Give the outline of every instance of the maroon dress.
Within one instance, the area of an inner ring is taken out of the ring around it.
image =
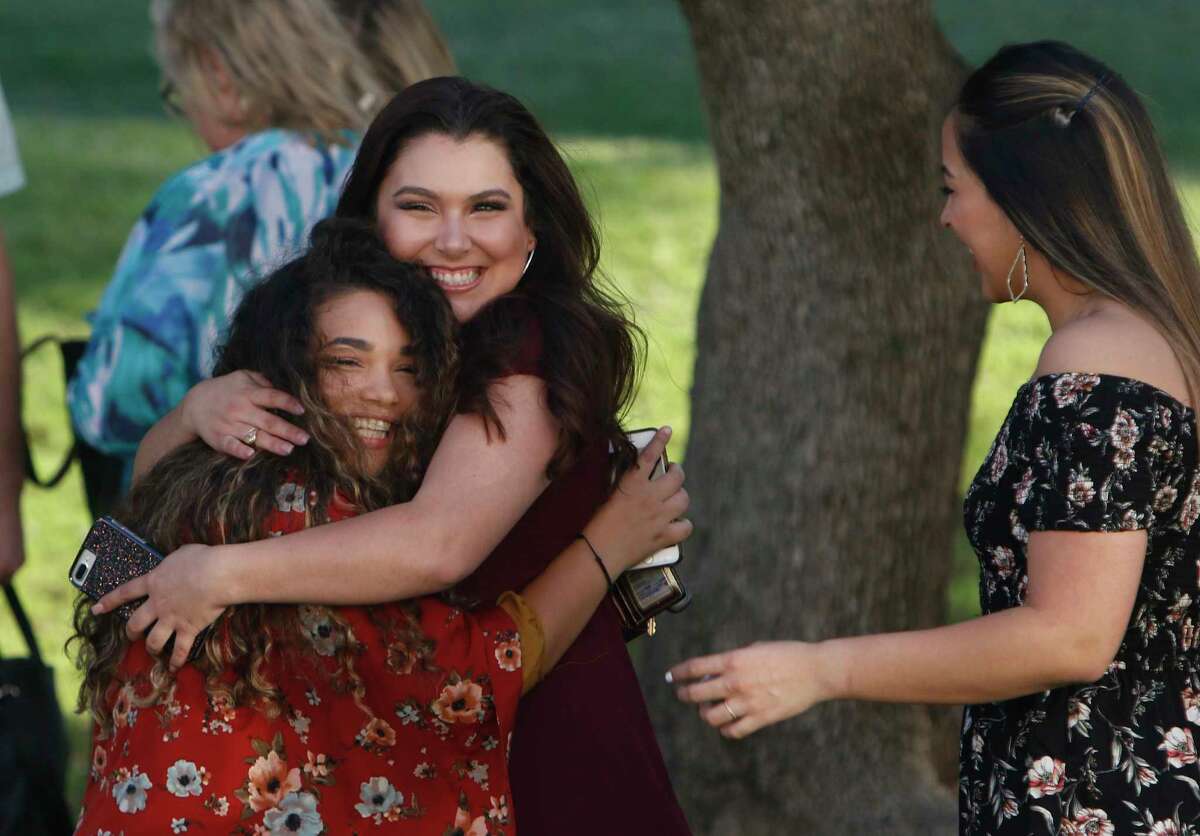
[[[522,836],[599,836],[678,835],[691,833],[673,790],[623,638],[616,606],[607,598],[553,670],[520,701],[511,751],[510,774],[514,813]],[[605,499],[611,476],[606,442],[590,443],[574,467],[552,482],[485,562],[460,586],[458,591],[481,601],[493,601],[506,590],[521,589],[545,569],[549,562],[572,543]],[[540,375],[540,330],[533,319],[513,373]]]

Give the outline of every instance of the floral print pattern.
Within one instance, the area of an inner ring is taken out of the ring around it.
[[[507,768],[508,746],[522,685],[520,636],[511,617],[500,606],[466,613],[436,598],[372,607],[299,606],[302,654],[267,659],[268,674],[283,694],[284,710],[273,716],[252,706],[232,707],[208,695],[202,674],[189,665],[179,673],[173,690],[149,703],[151,660],[141,642],[131,646],[120,668],[125,682],[112,697],[113,736],[95,739],[79,834],[112,833],[333,834],[398,832],[439,836],[457,831],[485,836],[514,836]],[[300,484],[283,484],[267,530],[289,533],[305,527],[305,490]],[[330,516],[345,517],[347,503],[335,503]],[[337,664],[342,656],[352,660],[348,668]]]
[[[1200,836],[1200,767],[1194,734],[1200,723],[1200,657],[1196,649],[1196,625],[1200,623],[1200,478],[1193,411],[1166,393],[1140,381],[1110,375],[1072,373],[1041,376],[1024,384],[967,494],[964,511],[967,533],[981,564],[980,597],[984,614],[1022,605],[1028,582],[1026,550],[1030,532],[1049,530],[1110,532],[1146,529],[1148,537],[1144,567],[1127,631],[1107,672],[1094,682],[1080,683],[1001,702],[966,707],[960,747],[960,829],[963,834],[1062,836]]]

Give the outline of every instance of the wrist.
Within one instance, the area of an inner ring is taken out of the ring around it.
[[[596,525],[594,521],[590,521],[584,528],[580,536],[586,539],[591,550],[595,552],[609,577],[614,581],[633,563],[626,561],[624,551],[619,542],[619,538],[612,536],[603,525]]]
[[[847,657],[845,640],[834,639],[819,642],[810,646],[814,655],[813,678],[818,690],[818,701],[825,701],[851,698],[851,666]]]
[[[245,600],[241,582],[245,574],[236,570],[236,556],[230,553],[237,546],[220,545],[209,547],[204,556],[206,567],[204,582],[218,604],[224,607],[235,606]]]

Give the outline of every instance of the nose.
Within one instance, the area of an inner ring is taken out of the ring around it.
[[[435,242],[436,249],[443,254],[452,257],[463,256],[470,248],[470,241],[465,229],[463,219],[454,213],[448,213],[443,216]]]
[[[391,368],[385,364],[380,364],[371,371],[363,392],[364,399],[372,403],[388,406],[394,405],[401,400],[397,378]]]
[[[939,217],[939,222],[945,229],[950,229],[951,225],[949,217],[949,200],[948,197],[944,204]]]

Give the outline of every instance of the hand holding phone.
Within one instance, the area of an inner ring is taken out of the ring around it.
[[[97,520],[89,531],[68,573],[69,582],[81,591],[95,603],[109,592],[127,582],[148,573],[162,562],[163,556],[142,538],[111,517],[106,516]],[[144,599],[138,599],[121,605],[114,612],[127,621]],[[207,633],[207,628],[198,635],[191,648],[189,660],[197,658]],[[163,653],[169,657],[173,643],[174,636],[163,649]]]
[[[673,565],[681,560],[682,554],[681,546],[678,544],[659,550],[631,568],[632,570],[669,566]],[[643,450],[653,439],[658,429],[654,428],[630,431],[627,436],[639,451]],[[669,465],[665,449],[648,476],[652,480],[661,476],[665,473]]]

